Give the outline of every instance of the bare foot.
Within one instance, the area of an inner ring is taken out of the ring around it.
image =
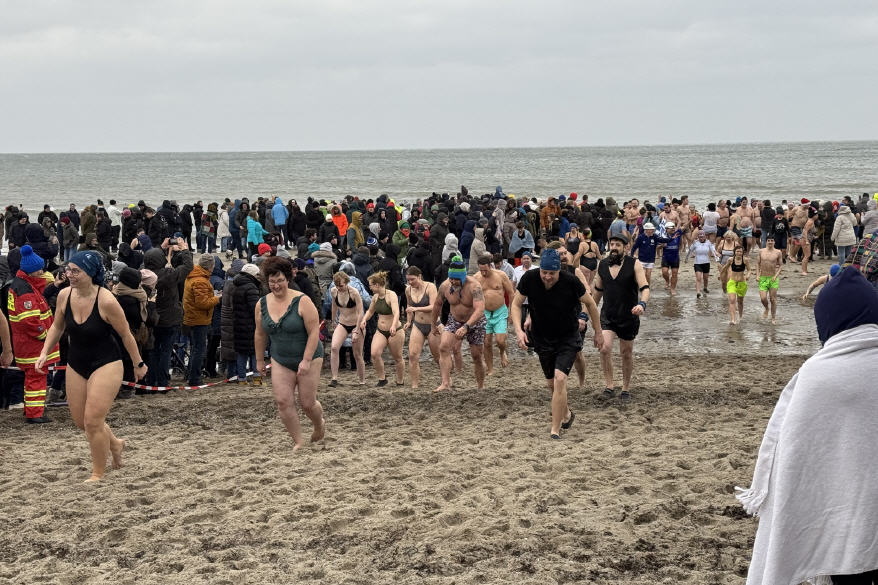
[[[767,309],[765,309],[762,314],[761,318],[764,319],[766,319],[767,318],[769,314],[769,310]]]
[[[118,469],[122,467],[122,452],[124,448],[125,444],[125,440],[117,439],[115,445],[110,445],[110,450],[112,458],[112,463],[111,467],[114,469]]]
[[[411,388],[413,390],[418,390],[418,385],[412,385]]]
[[[671,296],[676,296],[676,291],[673,289],[672,288],[670,292]]]
[[[451,389],[450,388],[450,386],[446,385],[443,383],[436,388],[435,388],[433,392],[439,392],[443,391]]]
[[[728,324],[730,325],[734,325],[737,323],[733,320],[730,320]]]
[[[802,274],[800,275],[806,275],[810,274],[810,271],[805,271],[800,273]]]
[[[488,369],[490,370],[486,370],[485,375],[489,376],[493,375],[494,372],[493,369]]]
[[[301,443],[295,443],[293,449],[294,452],[300,450],[303,446],[303,444]]]
[[[93,475],[88,479],[83,482],[84,483],[91,483],[96,482],[102,480],[102,476],[99,476]]]
[[[771,320],[771,324],[776,326],[777,322],[776,318],[772,317]]]
[[[311,437],[311,442],[318,442],[324,439],[325,433],[326,428],[325,419],[321,419],[320,425],[315,427]]]

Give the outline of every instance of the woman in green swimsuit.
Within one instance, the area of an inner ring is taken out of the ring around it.
[[[295,443],[294,450],[300,449],[304,443],[296,402],[296,390],[299,404],[314,426],[311,441],[316,442],[322,440],[325,434],[325,424],[322,407],[316,396],[318,383],[323,361],[323,347],[319,340],[319,317],[316,309],[309,297],[300,292],[289,289],[288,285],[292,278],[292,265],[286,258],[270,257],[261,263],[261,272],[268,284],[270,293],[260,299],[255,308],[255,347],[257,368],[261,375],[266,376],[265,353],[267,342],[271,340],[271,377],[274,396],[282,421]]]
[[[378,314],[377,330],[372,339],[371,348],[372,361],[379,379],[376,386],[380,387],[388,384],[382,357],[384,349],[388,347],[396,365],[396,385],[400,386],[404,384],[405,366],[402,354],[405,337],[404,331],[400,329],[399,306],[397,296],[393,291],[386,289],[387,279],[387,272],[378,272],[368,277],[368,282],[373,294],[371,305],[360,321],[359,327],[364,333],[366,324],[373,314]]]

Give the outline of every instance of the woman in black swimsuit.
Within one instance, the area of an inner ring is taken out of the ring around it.
[[[142,360],[120,305],[111,292],[103,288],[104,269],[101,256],[93,251],[82,251],[71,257],[66,270],[70,285],[58,294],[56,318],[46,337],[44,347],[36,365],[38,372],[44,368],[48,348],[54,347],[64,332],[69,336],[68,363],[66,373],[66,389],[71,415],[77,427],[84,429],[90,446],[93,469],[88,482],[101,480],[106,470],[107,453],[111,454],[113,468],[121,467],[124,441],[115,437],[106,422],[106,416],[121,385],[123,374],[122,350],[119,339],[135,365],[134,372],[135,382],[146,374],[147,368]]]
[[[330,321],[337,324],[333,331],[331,343],[331,370],[332,378],[328,386],[333,387],[338,386],[339,352],[347,337],[351,334],[354,356],[360,385],[365,384],[365,365],[363,360],[364,332],[359,329],[358,324],[364,313],[362,298],[358,292],[353,287],[349,286],[350,278],[346,273],[339,271],[334,274],[333,278],[334,286],[330,293],[332,299]]]
[[[734,247],[733,258],[721,268],[719,277],[720,281],[725,280],[729,306],[729,325],[736,325],[743,318],[744,297],[747,291],[750,274],[750,264],[749,259],[745,254],[744,248],[740,245]],[[736,306],[738,316],[736,317]]]
[[[591,229],[585,228],[582,233],[583,239],[575,256],[579,258],[579,264],[585,269],[585,276],[589,284],[592,283],[597,269],[598,261],[600,255],[600,251],[598,246],[595,242],[591,240]],[[577,262],[574,258],[574,264]]]
[[[406,273],[407,285],[405,293],[408,301],[406,310],[407,316],[406,328],[411,330],[409,338],[409,361],[411,385],[412,389],[417,389],[419,385],[420,371],[419,361],[425,341],[427,341],[434,360],[438,366],[440,340],[441,336],[435,333],[431,324],[433,307],[437,294],[437,289],[434,283],[423,281],[421,270],[416,265],[408,268]],[[420,295],[416,301],[415,295]]]

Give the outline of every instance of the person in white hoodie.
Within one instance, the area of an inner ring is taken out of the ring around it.
[[[858,269],[848,266],[831,279],[819,293],[814,309],[817,332],[823,347],[803,364],[781,393],[759,448],[751,487],[736,494],[746,512],[759,518],[746,585],[793,585],[807,580],[818,585],[840,584],[867,585],[878,583],[878,481],[878,425],[875,420],[878,402],[874,381],[878,375],[878,294]]]
[[[231,258],[232,252],[229,248],[231,237],[229,222],[229,214],[227,208],[230,204],[225,202],[220,208],[218,215],[217,237],[220,239],[221,252],[226,253],[228,258]]]
[[[855,229],[857,221],[849,207],[845,205],[841,205],[838,211],[831,237],[837,248],[840,262],[844,262],[847,258],[856,242],[856,234]]]

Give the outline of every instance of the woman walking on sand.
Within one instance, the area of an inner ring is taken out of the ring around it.
[[[360,386],[365,383],[365,365],[363,359],[363,349],[365,338],[365,332],[358,327],[360,319],[364,315],[362,296],[350,285],[350,276],[344,272],[338,271],[333,277],[335,286],[330,290],[331,298],[330,321],[338,323],[332,333],[331,346],[331,372],[332,378],[328,386],[333,387],[338,386],[339,352],[349,334],[352,339],[352,347]]]
[[[750,274],[750,265],[749,258],[745,256],[743,247],[739,245],[734,248],[734,257],[722,266],[718,277],[720,281],[726,283],[724,287],[728,297],[730,325],[738,324],[743,315],[743,305],[744,297],[747,291]],[[738,315],[736,320],[736,306]]]
[[[71,415],[77,427],[84,430],[90,446],[93,470],[88,482],[99,481],[105,475],[107,455],[111,454],[113,468],[121,467],[124,442],[113,434],[106,422],[106,417],[120,388],[123,376],[122,349],[119,344],[120,339],[133,364],[135,381],[143,378],[147,371],[120,305],[112,293],[104,288],[104,269],[101,256],[95,251],[83,251],[71,256],[66,271],[70,286],[60,291],[57,302],[57,314],[36,364],[36,369],[41,372],[47,360],[47,351],[56,344],[64,333],[70,337],[66,373],[66,391]]]
[[[271,292],[259,300],[255,309],[254,317],[256,326],[254,340],[256,355],[257,369],[263,377],[268,374],[264,356],[268,341],[271,340],[271,379],[274,396],[281,419],[287,431],[294,440],[294,451],[300,449],[304,444],[296,402],[296,394],[303,411],[314,424],[311,442],[318,442],[325,437],[325,424],[322,407],[317,398],[317,388],[323,361],[323,348],[319,340],[319,319],[317,311],[310,298],[300,292],[289,289],[288,285],[292,278],[292,265],[286,258],[268,257],[261,263],[261,270]]]
[[[421,271],[416,265],[408,268],[406,273],[407,285],[405,293],[407,298],[407,322],[405,328],[411,330],[409,338],[409,364],[411,384],[412,389],[418,389],[420,376],[420,357],[425,342],[429,344],[430,352],[438,365],[439,348],[441,337],[432,332],[432,311],[437,293],[435,284],[423,280]]]
[[[369,276],[368,280],[373,296],[369,309],[360,321],[360,329],[365,332],[366,324],[374,314],[378,314],[377,331],[372,339],[371,350],[372,361],[379,379],[376,386],[380,387],[388,384],[382,354],[387,346],[395,362],[396,370],[396,386],[402,386],[404,382],[405,366],[402,355],[402,350],[405,340],[404,331],[400,328],[399,309],[399,302],[396,294],[387,288],[387,272],[378,272]]]

